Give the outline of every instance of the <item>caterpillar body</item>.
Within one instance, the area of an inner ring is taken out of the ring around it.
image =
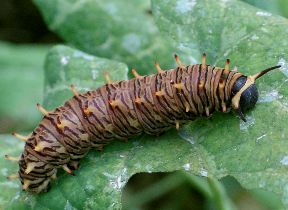
[[[55,178],[57,169],[62,167],[66,171],[73,175],[72,169],[77,169],[79,161],[91,148],[100,149],[115,138],[125,140],[144,132],[153,135],[157,135],[173,127],[179,128],[180,124],[193,120],[200,116],[210,116],[214,111],[227,112],[232,109],[236,110],[242,120],[246,120],[242,113],[251,108],[256,104],[258,97],[255,80],[269,71],[281,67],[277,66],[271,67],[251,76],[246,76],[234,70],[230,71],[228,58],[224,69],[206,64],[206,55],[203,53],[202,64],[184,66],[177,55],[175,55],[178,68],[164,71],[155,63],[158,73],[150,76],[141,76],[133,69],[134,79],[112,83],[107,77],[107,84],[95,90],[79,94],[72,85],[74,96],[63,105],[49,112],[38,104],[38,108],[43,112],[44,116],[38,126],[28,138],[15,133],[14,135],[26,141],[23,153],[18,161],[19,165],[19,171],[17,175],[22,183],[22,189],[38,193],[47,191],[51,179]],[[6,155],[7,160],[13,158]]]

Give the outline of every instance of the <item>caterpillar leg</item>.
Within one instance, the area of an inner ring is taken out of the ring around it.
[[[108,84],[112,84],[112,80],[111,80],[109,75],[106,69],[104,72],[104,76],[107,83]]]
[[[205,112],[207,117],[209,117],[210,116],[209,107],[205,107]]]
[[[71,162],[67,163],[68,168],[72,168],[73,170],[77,170],[79,167],[80,163],[77,161],[69,161]]]
[[[41,179],[41,183],[37,183],[36,181],[32,181],[27,179],[23,179],[22,184],[22,190],[24,191],[29,190],[29,191],[38,193],[43,192],[47,192],[50,188],[50,178],[42,180]],[[38,185],[37,187],[33,187],[36,185]],[[33,186],[31,185],[35,185]]]
[[[131,70],[133,75],[134,75],[134,77],[138,79],[144,77],[140,75],[139,75],[135,69],[133,69]]]
[[[23,181],[22,190],[27,190],[31,182],[30,180],[24,179]]]
[[[74,96],[78,96],[79,95],[78,92],[73,84],[71,84],[70,87],[72,91]]]
[[[51,177],[52,180],[56,180],[57,178],[57,172],[55,172]]]
[[[177,120],[175,121],[176,125],[176,130],[179,130],[180,126],[180,122]]]
[[[100,145],[95,148],[97,151],[102,151],[104,146],[102,145]]]
[[[160,66],[156,61],[154,64],[154,65],[156,68],[158,73],[160,73],[158,74],[162,73],[166,72],[162,70]]]
[[[75,176],[75,175],[71,169],[70,169],[66,164],[62,166],[63,170],[64,170],[68,173],[73,176]]]
[[[156,134],[152,134],[155,135],[157,137],[158,137],[162,136],[165,132],[166,131],[162,131]]]

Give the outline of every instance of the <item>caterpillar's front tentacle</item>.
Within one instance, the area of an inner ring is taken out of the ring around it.
[[[249,78],[254,81],[261,77],[267,73],[275,69],[277,69],[281,67],[281,65],[276,65],[278,66],[273,66],[263,70],[253,75],[250,75]]]

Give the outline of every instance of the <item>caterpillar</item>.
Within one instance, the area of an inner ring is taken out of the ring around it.
[[[26,142],[22,155],[18,159],[6,154],[6,159],[15,160],[19,163],[19,173],[8,178],[19,178],[22,184],[22,189],[37,193],[46,192],[51,180],[56,178],[57,169],[62,168],[73,176],[73,170],[77,169],[80,160],[92,148],[100,150],[115,138],[125,140],[131,137],[139,135],[144,132],[153,135],[158,135],[175,126],[177,130],[181,125],[202,116],[210,117],[215,111],[226,112],[234,109],[241,119],[245,121],[244,112],[254,107],[258,99],[258,93],[255,83],[257,79],[273,69],[281,68],[279,65],[268,68],[252,76],[246,76],[238,72],[236,68],[229,70],[230,62],[228,58],[224,68],[216,67],[206,63],[206,53],[202,57],[202,64],[184,65],[177,55],[174,56],[179,67],[168,70],[162,70],[158,63],[154,63],[158,73],[148,76],[140,76],[135,69],[131,69],[135,78],[126,81],[112,82],[106,72],[105,76],[107,83],[100,88],[80,94],[72,84],[71,88],[74,96],[59,107],[52,111],[45,110],[41,105],[37,104],[38,109],[44,114],[43,119],[30,135],[26,137],[16,133],[12,134]]]

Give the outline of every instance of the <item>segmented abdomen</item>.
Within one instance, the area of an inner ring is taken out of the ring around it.
[[[174,126],[179,127],[179,124],[194,119],[198,116],[208,116],[216,109],[225,112],[231,105],[231,90],[235,82],[242,74],[211,66],[198,64],[178,68],[149,76],[143,76],[126,81],[105,85],[93,91],[78,95],[69,100],[62,106],[45,116],[26,143],[24,152],[19,163],[20,167],[19,173],[22,184],[31,190],[36,192],[45,191],[50,180],[56,172],[55,168],[63,166],[68,170],[66,164],[72,166],[78,162],[91,148],[102,149],[102,146],[110,142],[113,138],[126,139],[144,132],[150,134],[157,135]]]

